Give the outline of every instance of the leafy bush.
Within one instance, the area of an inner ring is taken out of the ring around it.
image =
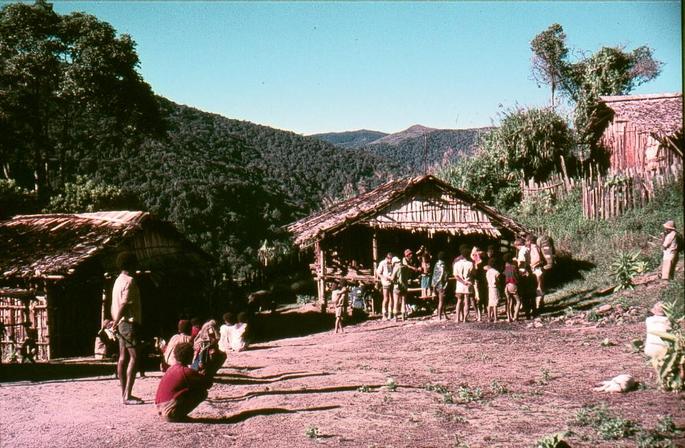
[[[645,272],[647,268],[647,265],[645,261],[641,259],[641,255],[639,251],[631,253],[620,252],[614,260],[610,267],[611,269],[611,274],[619,283],[617,290],[626,289],[632,289],[633,285],[632,281],[634,277]]]
[[[606,419],[599,424],[596,429],[601,437],[606,440],[615,440],[629,437],[636,433],[637,429],[635,423],[630,420],[619,418],[621,417],[612,417]]]

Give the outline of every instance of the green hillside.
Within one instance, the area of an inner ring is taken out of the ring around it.
[[[399,140],[397,144],[392,144],[377,142],[361,149],[365,152],[393,162],[396,175],[412,175],[443,166],[449,163],[454,163],[466,155],[470,155],[474,150],[480,138],[493,128],[480,128],[478,129],[448,130],[434,130],[423,135]]]
[[[310,136],[342,148],[349,149],[356,149],[376,141],[388,135],[388,134],[382,132],[362,129],[362,130],[340,132],[336,132],[316,134]]]

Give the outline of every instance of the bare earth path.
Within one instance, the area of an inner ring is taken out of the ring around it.
[[[606,327],[547,324],[540,328],[526,328],[526,323],[471,323],[459,325],[449,321],[411,319],[405,323],[371,321],[348,327],[344,336],[325,333],[258,344],[246,352],[230,355],[230,366],[221,370],[207,401],[192,413],[194,423],[163,423],[156,417],[153,400],[160,373],[152,373],[136,382],[134,392],[146,400],[145,405],[125,407],[119,403],[117,381],[110,376],[59,381],[0,383],[0,447],[201,447],[208,446],[261,447],[302,447],[325,446],[362,447],[531,447],[540,437],[569,429],[575,433],[566,439],[574,446],[610,447],[635,445],[635,440],[605,441],[589,428],[571,424],[581,406],[605,402],[613,413],[652,429],[660,415],[670,414],[681,428],[685,423],[685,402],[682,395],[657,392],[654,377],[642,357],[629,349],[630,339],[644,337],[644,326],[638,322]],[[641,389],[625,394],[603,394],[591,391],[593,384],[628,371],[644,384]],[[459,387],[480,388],[483,397],[467,403],[468,394],[459,394]],[[385,386],[391,377],[397,386],[394,391]],[[617,345],[604,347],[601,343],[606,337]],[[685,438],[673,442],[685,446]]]

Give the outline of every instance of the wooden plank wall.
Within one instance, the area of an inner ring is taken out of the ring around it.
[[[2,347],[3,363],[8,359],[12,352],[19,349],[26,338],[26,326],[36,328],[38,333],[38,353],[35,360],[48,360],[50,356],[47,305],[46,298],[40,296],[33,299],[20,299],[9,297],[0,297],[0,319],[6,326],[5,336],[0,343]]]

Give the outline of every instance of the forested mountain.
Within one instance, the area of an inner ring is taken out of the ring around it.
[[[380,144],[397,145],[405,141],[426,135],[432,132],[437,131],[437,129],[426,127],[418,124],[410,127],[402,131],[396,133],[390,134],[372,143],[376,144]]]
[[[382,132],[362,129],[364,130],[360,130],[343,132],[336,132],[316,134],[310,136],[342,148],[349,149],[356,149],[371,143],[388,135],[388,134]]]
[[[385,181],[389,165],[372,154],[347,152],[319,140],[243,121],[230,119],[158,98],[162,118],[167,130],[166,137],[149,139],[140,147],[130,150],[122,157],[104,165],[96,174],[99,180],[122,187],[134,193],[149,210],[175,223],[181,231],[206,250],[220,258],[224,270],[241,277],[253,269],[257,258],[257,249],[263,240],[286,241],[282,226],[322,206],[323,201],[356,193],[359,188],[366,189]]]
[[[480,138],[492,130],[492,128],[480,128],[478,129],[448,130],[433,130],[417,136],[402,139],[390,140],[399,142],[394,144],[382,143],[387,137],[363,148],[362,151],[393,162],[393,172],[397,175],[415,175],[456,161],[466,155],[470,155],[474,150]]]
[[[436,129],[418,125],[414,125],[403,131],[391,134],[384,134],[380,132],[364,130],[335,133],[316,134],[311,136],[331,143],[340,148],[355,150],[359,157],[366,157],[370,155],[383,160],[383,171],[388,171],[397,176],[416,175],[450,163],[454,163],[465,155],[470,155],[474,150],[481,137],[494,128],[456,129]],[[374,139],[365,145],[363,142],[370,139]]]

